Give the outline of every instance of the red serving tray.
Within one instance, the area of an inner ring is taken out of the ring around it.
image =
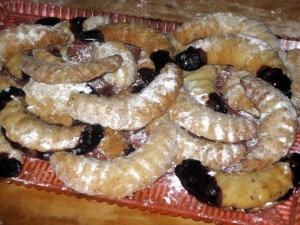
[[[217,224],[263,224],[267,225],[276,224],[290,225],[295,224],[300,224],[300,191],[298,190],[288,199],[269,209],[263,209],[256,212],[248,213],[233,211],[229,211],[209,206],[198,201],[183,189],[174,173],[172,169],[169,171],[154,184],[139,192],[137,192],[130,196],[120,199],[111,199],[80,194],[64,185],[55,175],[49,162],[37,159],[33,159],[25,156],[23,169],[19,177],[13,178],[0,178],[0,181],[53,192],[76,196],[79,198],[93,199],[102,202],[146,210],[174,216],[180,216],[184,218],[190,218],[207,222],[213,222]],[[0,3],[0,29],[4,29],[10,26],[33,21],[41,17],[54,16],[64,19],[68,19],[79,16],[88,17],[98,15],[109,15],[113,22],[133,22],[147,23],[165,33],[171,32],[180,24],[175,22],[158,20],[132,16],[100,12],[36,3],[25,2],[17,0],[10,0]],[[300,48],[300,40],[283,37],[281,40],[282,47],[286,50],[290,50],[296,48]],[[298,133],[296,142],[290,151],[300,153],[300,133]]]

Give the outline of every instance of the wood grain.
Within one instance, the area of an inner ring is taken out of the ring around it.
[[[3,225],[61,225],[177,225],[181,224],[190,225],[214,225],[211,223],[206,223],[199,221],[195,221],[191,219],[184,219],[180,217],[165,216],[158,213],[151,213],[147,211],[141,211],[137,209],[131,209],[127,207],[120,207],[116,205],[110,205],[106,203],[99,202],[83,199],[79,199],[73,196],[68,196],[31,188],[0,182],[0,224]]]

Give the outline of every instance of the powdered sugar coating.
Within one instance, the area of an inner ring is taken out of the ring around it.
[[[72,94],[69,104],[70,108],[69,113],[75,119],[85,122],[101,124],[103,126],[118,130],[136,130],[141,128],[150,123],[154,119],[160,117],[165,112],[176,97],[182,85],[181,69],[174,64],[167,64],[158,76],[146,87],[139,93],[126,96],[122,98],[116,97],[105,97],[91,96],[83,94]]]
[[[288,154],[289,150],[294,143],[296,139],[297,128],[298,126],[296,111],[292,105],[291,101],[279,91],[266,82],[251,75],[249,75],[242,78],[241,82],[245,90],[248,97],[253,103],[260,113],[260,117],[259,134],[258,139],[254,146],[251,146],[249,153],[246,156],[241,162],[232,168],[228,168],[229,171],[233,170],[238,171],[251,171],[263,168],[277,161]]]
[[[25,24],[17,26],[8,28],[0,31],[0,69],[4,63],[16,54],[21,53],[27,50],[34,48],[42,48],[52,44],[64,45],[68,40],[69,36],[59,30],[52,27],[45,26],[41,25],[34,25]]]
[[[254,121],[243,118],[216,112],[209,108],[205,106],[199,104],[192,99],[185,93],[181,92],[178,97],[175,104],[170,108],[170,119],[180,126],[188,130],[192,133],[200,137],[204,137],[210,140],[220,141],[226,143],[236,143],[243,140],[247,140],[252,139],[257,137],[258,131],[258,124]]]
[[[277,51],[273,50],[270,46],[261,40],[253,37],[241,34],[224,34],[197,40],[189,44],[188,46],[192,46],[196,48],[202,49],[206,53],[207,59],[207,64],[216,64],[231,65],[241,70],[246,70],[254,74],[263,66],[269,66],[275,68],[280,68],[283,70],[284,74],[288,74],[288,71],[282,60],[279,56]]]
[[[78,156],[63,152],[53,154],[50,158],[51,163],[57,176],[68,186],[79,192],[91,195],[100,195],[106,197],[120,198],[131,194],[144,188],[148,185],[153,183],[161,176],[162,176],[171,165],[176,153],[176,127],[172,123],[164,124],[150,134],[146,142],[137,150],[128,156],[117,158],[111,161],[101,161],[90,158],[86,158],[82,156]]]

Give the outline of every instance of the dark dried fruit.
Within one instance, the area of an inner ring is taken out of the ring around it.
[[[281,91],[282,91],[283,94],[290,98],[291,98],[292,94],[291,89],[291,80],[285,75],[283,73],[282,69],[269,67],[270,66],[264,66],[260,68],[257,73],[257,77],[262,79]]]
[[[123,152],[124,156],[127,156],[136,150],[133,146],[129,144],[128,147],[128,149],[125,149]]]
[[[76,39],[78,39],[80,34],[83,32],[83,26],[82,26],[84,21],[88,18],[85,17],[76,17],[70,20],[70,28],[74,35]]]
[[[190,194],[196,197],[199,201],[204,202],[210,205],[218,207],[222,207],[222,192],[220,188],[217,183],[216,179],[212,176],[208,174],[209,170],[204,166],[202,165],[200,161],[192,159],[186,159],[188,160],[183,160],[181,164],[177,165],[175,168],[175,173],[180,180],[183,186],[188,192]]]
[[[194,47],[190,46],[189,48],[175,56],[176,63],[178,64],[180,68],[187,71],[191,71],[199,69],[201,67],[207,63],[207,59],[206,54],[203,50],[199,49],[197,49]]]
[[[22,169],[22,163],[16,159],[14,158],[9,158],[8,154],[4,153],[0,154],[0,177],[14,177],[19,175]]]
[[[0,112],[4,107],[5,109],[6,104],[14,98],[12,97],[21,97],[25,96],[25,92],[22,89],[11,86],[6,88],[0,93]]]
[[[59,23],[60,23],[60,19],[57,17],[44,17],[46,18],[42,18],[35,21],[35,24],[38,24],[48,26],[53,26]]]
[[[79,40],[86,42],[104,42],[104,40],[105,40],[103,35],[101,31],[97,30],[88,30],[90,31],[81,32],[79,35]]]
[[[75,147],[74,148],[65,150],[67,152],[74,153],[72,154],[80,155],[85,154],[92,151],[97,147],[101,140],[104,136],[104,130],[102,126],[97,124],[93,125],[87,125],[81,135],[80,139],[80,143]]]
[[[228,107],[226,103],[223,100],[217,93],[211,93],[209,94],[209,98],[206,102],[206,106],[212,108],[214,111],[226,114],[228,111]]]
[[[150,59],[151,59],[155,66],[155,72],[159,73],[162,68],[168,63],[170,62],[174,62],[174,61],[170,56],[169,52],[164,50],[159,50],[155,52],[154,52],[150,55]]]
[[[138,73],[141,78],[143,82],[144,83],[134,84],[132,87],[132,93],[137,93],[139,92],[155,79],[155,78],[158,74],[157,72],[150,68],[140,68],[138,71]]]

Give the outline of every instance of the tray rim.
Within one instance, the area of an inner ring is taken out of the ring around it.
[[[108,15],[113,18],[113,22],[117,19],[123,18],[124,22],[128,22],[127,19],[131,20],[135,20],[139,22],[144,22],[149,24],[159,29],[163,29],[162,32],[168,33],[169,25],[170,25],[172,30],[181,23],[174,21],[168,21],[164,20],[147,18],[107,12],[102,12],[90,10],[59,6],[55,5],[46,4],[46,3],[41,4],[41,3],[30,2],[19,0],[5,0],[0,2],[0,13],[4,8],[4,12],[8,14],[8,18],[6,15],[4,18],[3,24],[5,24],[5,19],[9,21],[10,14],[20,15],[27,16],[25,15],[38,17],[49,16],[47,15],[43,15],[44,11],[39,14],[35,14],[35,15],[17,12],[8,7],[10,3],[11,4],[24,4],[24,8],[26,5],[38,6],[46,8],[50,8],[52,10],[57,7],[62,9],[65,8],[70,14],[74,13],[77,15],[84,15],[88,16],[99,15]],[[163,212],[156,208],[152,208],[148,206],[135,205],[135,204],[130,205],[128,202],[119,202],[113,199],[101,198],[97,199],[96,200],[94,196],[90,196],[72,191],[74,192],[67,192],[64,190],[54,190],[48,187],[31,184],[27,184],[21,181],[18,181],[11,179],[0,178],[0,182],[5,182],[17,185],[21,185],[29,188],[33,188],[61,194],[76,196],[78,198],[85,198],[89,200],[94,199],[97,201],[103,201],[109,204],[116,204],[122,207],[126,206],[130,208],[136,208],[142,210],[147,210],[151,212],[158,212],[162,214],[167,214],[171,216],[180,216],[184,218],[191,218],[195,220],[201,220],[205,222],[213,222],[217,224],[238,224],[223,220],[223,221],[205,217],[201,216],[201,218],[196,218],[186,215],[180,215],[180,213],[170,212],[167,211]],[[291,41],[300,42],[300,38],[279,37],[283,40]],[[300,202],[300,197],[298,194],[294,201]],[[292,221],[296,221],[296,213]],[[296,211],[296,206],[293,211],[297,212]],[[268,221],[265,222],[269,225]],[[1,30],[1,23],[0,25]],[[1,22],[1,16],[0,21]]]

